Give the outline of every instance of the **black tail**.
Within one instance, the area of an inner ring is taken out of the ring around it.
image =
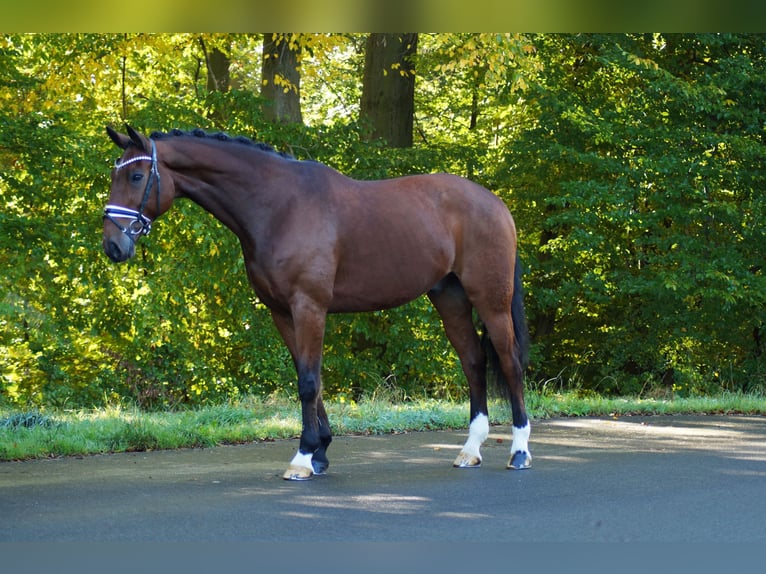
[[[529,335],[524,304],[524,294],[522,280],[523,270],[518,251],[516,257],[514,280],[514,294],[512,299],[511,308],[516,344],[518,355],[521,365],[523,371],[528,366],[529,354]]]
[[[516,353],[521,368],[522,374],[528,364],[529,346],[529,336],[523,299],[524,295],[522,282],[523,270],[519,256],[517,252],[514,279],[514,292],[511,304],[511,309],[515,339]],[[484,329],[481,339],[487,360],[487,376],[502,398],[509,399],[509,387],[500,367],[498,354],[488,335]]]

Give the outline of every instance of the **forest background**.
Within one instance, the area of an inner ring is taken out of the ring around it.
[[[533,345],[527,384],[619,395],[703,395],[723,391],[766,391],[765,328],[766,323],[764,157],[766,118],[766,37],[756,34],[650,34],[521,34],[13,34],[0,37],[0,400],[0,404],[90,407],[127,401],[148,409],[212,404],[241,396],[293,392],[294,368],[265,310],[249,289],[236,238],[197,206],[179,201],[140,244],[135,261],[115,267],[102,254],[100,235],[112,164],[118,153],[103,129],[128,123],[141,131],[200,128],[247,136],[302,158],[320,161],[361,180],[441,170],[469,177],[501,196],[516,218],[525,270],[526,303]],[[459,365],[427,300],[421,299],[398,309],[379,313],[333,316],[328,323],[323,383],[329,397],[356,399],[387,383],[406,396],[463,399],[467,394]]]

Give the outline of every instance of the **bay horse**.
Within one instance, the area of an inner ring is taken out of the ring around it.
[[[356,181],[317,161],[300,161],[246,138],[207,133],[201,130],[157,132],[148,137],[127,126],[127,136],[107,127],[109,138],[124,151],[112,169],[110,195],[104,211],[103,249],[112,262],[123,262],[134,256],[136,242],[150,231],[152,222],[168,210],[176,198],[189,198],[218,219],[239,238],[250,283],[259,300],[266,305],[294,363],[302,412],[302,430],[298,449],[282,478],[303,481],[328,470],[327,449],[332,439],[330,424],[322,399],[321,368],[326,317],[328,313],[366,312],[396,307],[426,294],[440,315],[447,337],[457,353],[469,385],[470,421],[468,437],[453,465],[458,468],[480,467],[482,460],[480,448],[488,436],[487,375],[493,369],[511,402],[513,437],[507,469],[528,469],[532,463],[528,445],[530,426],[524,403],[523,374],[528,344],[515,223],[504,202],[485,188],[459,176],[444,174],[415,175],[376,181]],[[474,310],[484,326],[486,337],[479,337],[473,318]]]

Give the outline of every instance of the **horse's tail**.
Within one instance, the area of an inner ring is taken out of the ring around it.
[[[529,354],[529,334],[524,305],[524,293],[522,281],[523,269],[518,251],[516,257],[514,280],[514,292],[511,304],[511,310],[516,344],[516,348],[521,366],[522,371],[528,366]]]
[[[513,324],[515,344],[514,353],[519,363],[522,375],[528,364],[529,348],[529,336],[523,299],[524,295],[522,281],[523,271],[518,251],[516,257],[514,279],[514,290],[511,305],[511,312]],[[482,343],[487,359],[487,375],[501,396],[508,399],[510,390],[499,364],[499,356],[485,329],[482,335]]]

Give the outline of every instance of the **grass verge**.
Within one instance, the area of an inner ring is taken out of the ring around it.
[[[0,410],[0,457],[2,461],[105,453],[203,447],[297,437],[300,432],[300,407],[296,401],[285,399],[262,399],[251,397],[238,402],[179,412],[149,413],[130,408],[116,407],[92,411],[28,412]],[[609,416],[695,414],[739,414],[766,415],[766,397],[759,395],[723,394],[719,396],[668,400],[582,396],[578,393],[548,394],[527,393],[527,409],[532,419],[573,416]],[[326,405],[335,434],[380,434],[442,429],[466,428],[468,424],[468,404],[464,403],[424,400],[395,404],[385,400],[368,400],[358,403],[333,402]],[[492,424],[510,424],[510,409],[503,404],[494,403],[489,407]]]

